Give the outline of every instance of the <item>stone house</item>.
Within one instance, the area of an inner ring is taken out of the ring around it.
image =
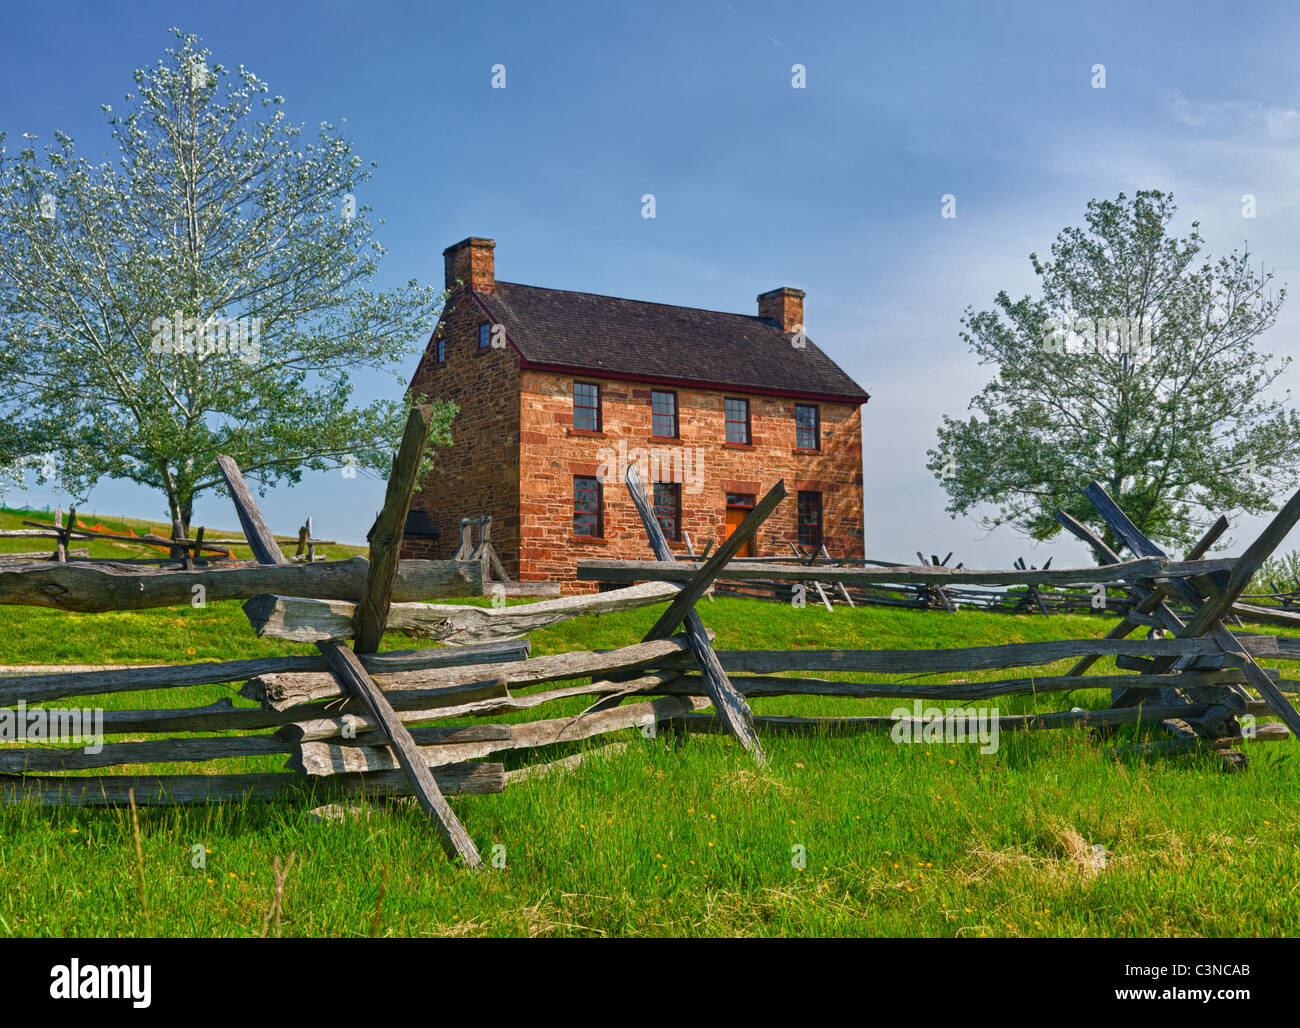
[[[578,558],[649,559],[644,533],[623,481],[623,468],[636,461],[671,546],[685,554],[688,535],[698,552],[710,538],[724,539],[765,491],[784,478],[788,497],[764,525],[750,550],[754,556],[790,555],[789,542],[811,553],[824,543],[833,556],[864,556],[864,516],[860,410],[869,395],[803,333],[803,291],[786,287],[760,294],[756,315],[726,313],[497,281],[493,240],[471,237],[444,250],[448,302],[410,384],[413,393],[458,403],[451,448],[437,452],[435,467],[413,504],[437,530],[405,538],[403,557],[449,558],[457,547],[460,517],[491,514],[493,543],[511,576],[523,581],[558,581],[567,593],[595,587],[573,579]]]

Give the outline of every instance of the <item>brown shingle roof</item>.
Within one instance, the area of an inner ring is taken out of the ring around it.
[[[866,403],[869,394],[810,341],[800,349],[774,323],[755,317],[497,281],[495,294],[474,293],[494,321],[503,325],[511,342],[520,350],[526,365],[666,382],[702,384],[761,392],[831,398]]]

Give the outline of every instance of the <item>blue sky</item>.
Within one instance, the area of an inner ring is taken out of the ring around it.
[[[382,219],[383,282],[442,281],[442,248],[470,234],[496,238],[497,275],[505,280],[750,313],[757,293],[785,284],[805,289],[808,333],[873,395],[863,414],[868,556],[886,558],[953,549],[968,566],[1004,566],[1017,556],[1089,562],[1079,543],[1034,544],[1006,528],[986,537],[973,522],[944,514],[945,494],[923,465],[942,414],[960,415],[987,378],[957,335],[963,309],[988,307],[999,288],[1018,296],[1034,286],[1027,254],[1046,251],[1060,228],[1081,223],[1087,200],[1150,187],[1175,193],[1181,232],[1197,218],[1212,254],[1248,246],[1282,283],[1298,281],[1300,88],[1295,69],[1300,13],[1294,5],[1164,4],[788,4],[734,0],[673,4],[215,3],[6,3],[0,9],[0,130],[50,139],[55,128],[69,132],[88,156],[108,145],[100,103],[120,103],[134,68],[154,64],[171,44],[170,26],[200,35],[218,63],[247,66],[286,99],[289,117],[307,123],[345,118],[357,153],[380,166],[360,198]],[[321,474],[267,495],[263,506],[277,531],[290,531],[311,513],[322,536],[360,541],[382,501],[382,482]],[[162,496],[105,481],[87,506],[106,514],[161,515]],[[1265,342],[1278,353],[1295,354],[1299,315],[1292,300]],[[228,501],[211,493],[199,499],[195,523],[233,527]],[[54,490],[6,496],[7,502],[68,503]],[[395,388],[390,378],[361,380],[361,396]],[[1242,546],[1259,522],[1245,518],[1231,534]],[[957,218],[940,218],[941,196],[956,195]],[[658,217],[642,219],[640,198],[655,193]],[[1242,194],[1257,196],[1257,218],[1241,218]],[[507,88],[491,89],[492,65],[506,65]],[[791,88],[792,64],[806,66],[806,89]],[[1105,64],[1106,89],[1092,88],[1093,64]]]

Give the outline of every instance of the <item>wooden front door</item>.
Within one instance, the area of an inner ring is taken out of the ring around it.
[[[735,494],[727,493],[727,500],[725,534],[724,539],[730,536],[754,507],[755,497],[747,494]],[[754,557],[754,540],[751,538],[745,542],[737,553],[737,557]]]

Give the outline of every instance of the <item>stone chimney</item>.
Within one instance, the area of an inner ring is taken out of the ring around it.
[[[495,242],[490,238],[470,237],[449,247],[444,250],[446,288],[453,289],[458,281],[475,292],[495,293],[494,250]]]
[[[803,312],[804,291],[788,287],[781,287],[757,296],[759,317],[774,322],[784,332],[788,333],[804,323]]]

